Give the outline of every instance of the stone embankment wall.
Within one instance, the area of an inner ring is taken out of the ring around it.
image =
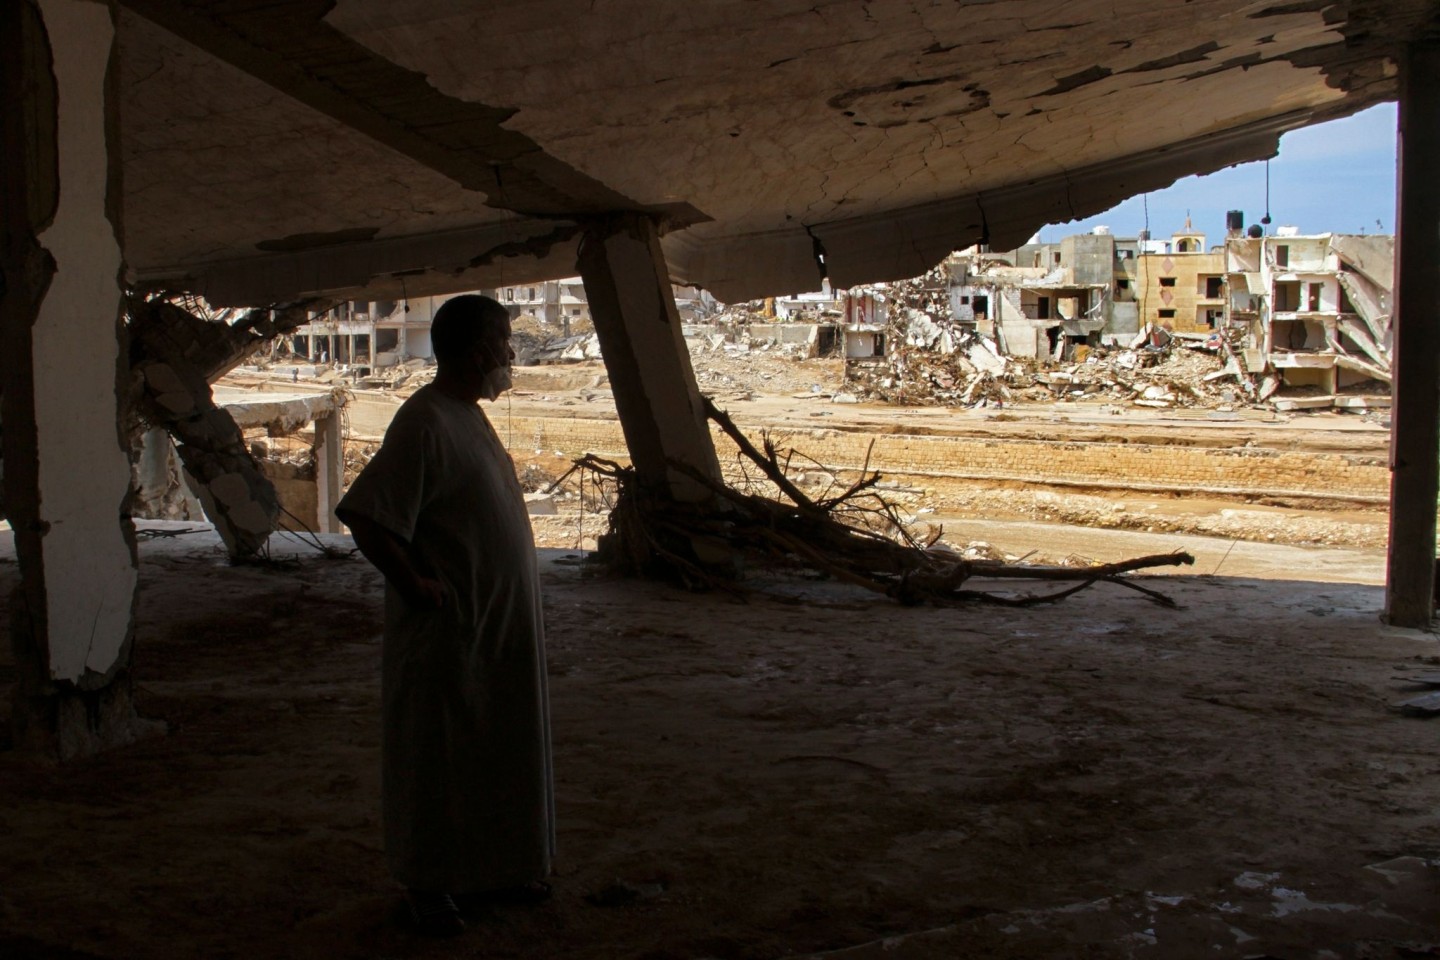
[[[1313,497],[1383,503],[1388,497],[1389,471],[1383,458],[1257,448],[1225,449],[1156,445],[936,436],[880,435],[825,429],[787,431],[771,429],[770,436],[781,447],[791,447],[830,470],[858,471],[867,463],[890,480],[922,487],[935,480],[970,480],[1043,483],[1050,485],[1144,491],[1173,491],[1239,496]],[[501,409],[490,412],[501,439],[514,449],[556,451],[571,457],[588,452],[623,461],[626,447],[618,423],[598,420],[506,417]],[[723,464],[734,445],[716,430],[716,442]],[[758,442],[762,425],[744,423],[739,424]]]
[[[1381,505],[1388,500],[1389,472],[1384,457],[1261,447],[1226,448],[1140,443],[1081,442],[1024,438],[876,434],[827,428],[784,430],[771,428],[771,436],[781,447],[792,447],[830,470],[859,471],[866,462],[868,448],[870,469],[880,471],[889,480],[916,487],[936,487],[963,481],[1035,483],[1053,486],[1145,492],[1183,492],[1224,496],[1336,499]],[[516,451],[546,451],[574,457],[589,452],[624,462],[627,452],[619,422],[593,418],[512,416],[501,402],[487,411],[502,441]],[[400,400],[359,394],[346,410],[350,436],[379,439]],[[723,463],[733,456],[733,444],[716,430],[716,443]],[[756,441],[766,424],[746,422],[742,414],[736,420]]]

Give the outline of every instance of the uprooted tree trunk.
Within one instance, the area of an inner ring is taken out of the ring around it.
[[[735,442],[740,451],[789,502],[749,493],[705,477],[680,462],[670,464],[713,490],[726,507],[685,504],[649,495],[634,481],[634,470],[589,454],[576,465],[613,480],[619,491],[610,513],[610,531],[601,541],[598,557],[626,575],[677,578],[688,587],[737,588],[723,573],[696,564],[671,546],[678,541],[697,536],[725,540],[749,556],[794,562],[906,604],[976,601],[1019,606],[1056,601],[1101,581],[1130,588],[1163,605],[1175,606],[1165,594],[1123,576],[1138,569],[1193,564],[1193,556],[1180,552],[1087,567],[1029,565],[963,558],[940,544],[941,530],[922,541],[911,534],[894,507],[874,490],[882,475],[863,469],[858,480],[834,496],[814,500],[789,479],[779,452],[767,437],[762,450],[757,449],[724,412],[706,400],[706,414]],[[1040,596],[1014,597],[965,587],[974,578],[1068,581],[1074,585]]]
[[[214,404],[210,384],[273,338],[300,326],[317,304],[301,303],[277,311],[273,320],[270,310],[252,310],[234,325],[203,320],[163,297],[130,301],[131,368],[135,383],[137,411],[144,419],[167,430],[174,437],[178,453],[208,517],[214,523],[232,558],[240,559],[258,555],[276,527],[280,506],[274,486],[260,471],[245,444],[243,435],[231,416]]]

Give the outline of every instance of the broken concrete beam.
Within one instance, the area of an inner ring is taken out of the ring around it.
[[[1392,398],[1388,396],[1337,396],[1333,403],[1334,407],[1341,409],[1363,410],[1368,409],[1389,409],[1392,405]]]
[[[526,505],[527,513],[532,516],[550,516],[559,514],[553,494],[537,493],[524,493],[524,500]]]
[[[264,426],[270,436],[288,436],[312,422],[343,408],[349,397],[345,388],[336,388],[325,394],[267,394],[243,400],[226,401],[221,404],[224,410],[241,428]]]
[[[1283,412],[1306,409],[1317,409],[1328,408],[1333,405],[1335,397],[1330,395],[1323,396],[1274,399],[1273,405],[1276,410]]]
[[[169,300],[157,296],[148,300],[130,299],[128,306],[132,324],[142,319],[149,323],[159,324],[171,344],[158,354],[149,354],[153,359],[162,356],[182,359],[212,383],[271,341],[274,336],[290,332],[308,320],[310,314],[329,305],[330,301],[312,300],[285,305],[272,310],[251,310],[234,324],[205,320],[190,313]]]
[[[274,528],[280,505],[272,483],[264,477],[245,446],[242,433],[230,415],[214,405],[204,367],[191,362],[186,356],[217,359],[221,345],[234,342],[224,333],[217,335],[207,328],[216,327],[165,301],[151,301],[141,304],[131,303],[131,365],[138,387],[137,408],[151,424],[166,429],[177,440],[177,451],[207,516],[214,523],[232,557],[248,557],[260,552]]]

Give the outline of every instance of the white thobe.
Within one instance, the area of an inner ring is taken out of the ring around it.
[[[382,663],[383,777],[382,791],[386,855],[397,880],[413,889],[465,893],[522,885],[548,875],[554,840],[553,794],[542,615],[533,535],[512,463],[481,408],[425,386],[398,409],[380,449],[338,505],[337,512],[363,514],[408,543],[411,561],[421,573],[443,581],[447,597],[443,610],[415,610],[387,583]]]

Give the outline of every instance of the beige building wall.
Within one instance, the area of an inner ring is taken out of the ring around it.
[[[1177,332],[1204,333],[1223,323],[1225,260],[1223,252],[1143,254],[1138,258],[1135,283],[1140,324],[1169,325]],[[1215,323],[1210,323],[1206,316],[1213,316]]]

